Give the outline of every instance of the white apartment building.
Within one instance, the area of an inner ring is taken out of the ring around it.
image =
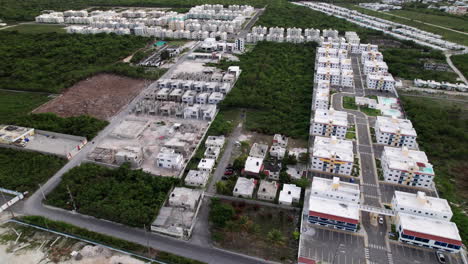
[[[353,203],[360,204],[360,194],[359,185],[357,184],[340,181],[339,177],[333,177],[333,179],[329,179],[318,177],[313,177],[311,189],[311,195],[324,198],[340,201]]]
[[[377,52],[378,50],[378,46],[373,44],[365,44],[361,43],[360,45],[359,43],[359,53],[370,51],[373,51]]]
[[[349,32],[345,32],[345,37],[347,42],[350,43],[354,44],[358,44],[360,43],[360,39],[356,32],[347,31]]]
[[[462,245],[462,241],[457,227],[455,223],[447,221],[399,212],[395,219],[396,228],[399,235],[399,241],[418,246],[420,246],[453,253],[459,252]]]
[[[329,82],[327,81],[322,81],[324,80],[320,81],[315,92],[314,101],[312,107],[313,110],[320,109],[327,110],[329,107],[329,101],[330,93]],[[329,85],[320,85],[320,82],[325,82]]]
[[[357,232],[359,222],[360,218],[360,214],[358,205],[354,203],[349,203],[310,195],[309,202],[309,208],[308,219],[309,223],[333,228],[346,231]]]
[[[340,61],[340,68],[342,71],[345,70],[352,70],[352,62],[350,58],[341,58]]]
[[[331,136],[335,136],[338,138],[345,138],[347,130],[348,124],[348,117],[347,112],[341,111],[337,111],[332,108],[328,109],[330,110],[318,109],[316,110],[314,115],[311,134],[314,135],[330,137]]]
[[[396,83],[393,77],[390,73],[372,72],[368,74],[367,73],[366,80],[367,88],[370,89],[374,89],[384,91],[388,91],[393,92],[395,89],[395,83]]]
[[[235,41],[235,49],[240,52],[244,52],[245,50],[245,42],[244,38],[237,38]]]
[[[381,52],[371,51],[367,52],[362,52],[361,57],[361,61],[365,62],[366,61],[383,61],[383,56]]]
[[[447,201],[447,200],[435,197],[427,196],[425,192],[419,191],[416,193],[412,193],[397,191],[395,191],[392,201],[392,208],[395,213],[399,212],[426,217],[448,221],[450,221],[453,215],[451,208]]]
[[[317,52],[317,56],[320,57],[338,57],[338,49],[331,48],[327,47],[319,47]]]
[[[338,52],[338,58],[340,59],[344,59],[348,58],[348,55],[349,53],[347,49],[342,49],[340,48]]]
[[[409,150],[406,147],[400,148],[389,147],[385,146],[382,154],[381,163],[385,181],[395,183],[425,188],[431,188],[434,176],[435,176],[432,164],[429,163],[426,155],[423,151]]]
[[[214,159],[204,158],[199,162],[198,167],[197,167],[199,171],[210,173],[213,169],[215,165],[215,161]]]
[[[383,61],[373,61],[369,60],[364,62],[364,74],[368,75],[367,74],[375,72],[382,72],[386,73],[388,72],[388,68],[387,64]]]
[[[353,147],[353,143],[349,140],[338,139],[335,137],[329,138],[317,136],[315,138],[311,156],[311,169],[316,171],[320,171],[330,173],[345,175],[351,175],[354,161]]]
[[[318,57],[317,63],[318,67],[321,67],[339,69],[340,67],[340,59],[337,57],[331,57],[327,56],[329,57]]]
[[[352,70],[349,70],[345,69],[341,71],[341,86],[346,87],[354,87],[354,75]]]
[[[387,145],[395,147],[405,147],[413,149],[417,148],[416,138],[417,136],[416,131],[413,126],[410,120],[404,119],[399,119],[391,117],[378,116],[376,120],[375,127],[375,134],[378,145],[379,144]]]
[[[175,153],[174,149],[165,148],[165,147],[161,149],[160,153],[158,153],[156,160],[156,167],[177,170],[181,169],[183,164],[183,159],[184,161],[182,154]]]
[[[315,82],[317,82],[321,80],[326,80],[330,81],[331,85],[336,85],[336,86],[340,85],[340,69],[338,68],[332,68],[318,67],[315,76]]]

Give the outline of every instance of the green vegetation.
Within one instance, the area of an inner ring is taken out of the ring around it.
[[[355,98],[353,97],[352,97],[347,96],[343,97],[343,108],[348,109],[357,110],[358,108],[358,107],[355,102]]]
[[[445,63],[445,56],[441,51],[425,49],[418,49],[414,48],[410,49],[388,48],[381,51],[389,67],[389,72],[401,78],[412,80],[418,78],[418,79],[442,81],[455,82],[457,77],[457,74],[453,72],[445,72],[428,70],[424,70],[424,62],[429,61],[440,63]]]
[[[38,184],[45,182],[62,167],[66,162],[66,160],[53,156],[33,152],[17,150],[12,149],[0,148],[0,187],[21,192],[27,191],[31,193],[38,188]]]
[[[43,113],[39,114],[34,114],[21,116],[14,119],[10,119],[7,123],[27,127],[31,127],[37,129],[73,135],[86,137],[89,140],[95,137],[99,131],[108,125],[107,121],[100,120],[90,116],[83,115],[75,117],[62,118],[52,113]]]
[[[466,79],[468,76],[468,54],[465,54],[461,55],[455,55],[450,58],[452,62],[465,77]]]
[[[359,110],[365,114],[369,116],[377,116],[381,115],[381,114],[380,110],[376,109],[374,109],[366,107],[359,107]]]
[[[418,133],[418,142],[421,149],[425,151],[428,156],[429,160],[434,166],[436,175],[435,180],[439,194],[444,198],[450,201],[454,215],[452,219],[457,224],[462,238],[464,242],[468,241],[468,218],[464,212],[467,206],[466,202],[468,197],[468,186],[466,182],[466,172],[468,168],[468,127],[467,112],[449,102],[424,98],[410,97],[402,97],[402,102],[408,116]]]
[[[210,216],[210,220],[213,224],[211,233],[216,246],[273,261],[284,263],[292,263],[297,256],[298,241],[295,238],[295,234],[298,224],[299,213],[294,210],[290,210],[280,209],[268,206],[253,205],[248,203],[223,200],[213,199],[211,205]]]
[[[49,33],[53,32],[60,33],[64,33],[66,32],[63,25],[49,24],[19,24],[19,25],[12,27],[4,29],[6,31],[16,31],[20,33],[30,34],[45,33]]]
[[[316,45],[312,43],[300,44],[262,42],[257,45],[252,52],[240,56],[240,62],[223,62],[220,67],[225,68],[231,65],[239,65],[243,71],[234,88],[222,103],[221,108],[248,108],[246,115],[246,129],[268,134],[280,133],[297,138],[306,138],[308,134],[313,77],[315,49]]]
[[[388,12],[375,11],[360,7],[356,5],[348,3],[342,3],[341,6],[359,11],[364,14],[411,26],[430,32],[441,35],[444,39],[468,46],[468,40],[464,34],[445,29],[435,26],[424,24],[423,22],[437,25],[462,31],[468,31],[468,22],[466,18],[449,15],[448,13],[440,12],[433,12],[437,10],[432,10],[425,8],[421,8],[409,10],[399,10]]]
[[[110,34],[87,35],[50,33],[42,34],[20,34],[16,32],[6,32],[0,31],[0,55],[3,59],[0,74],[0,88],[7,89],[52,92],[56,93],[80,80],[99,72],[106,71],[124,73],[130,69],[120,65],[111,65],[147,43],[147,38],[132,36],[121,36]]]
[[[124,240],[110,236],[94,232],[60,221],[55,221],[39,216],[25,216],[18,219],[22,222],[41,227],[64,233],[76,236],[80,238],[103,244],[119,249],[127,251],[161,261],[173,264],[203,264],[204,262],[197,261],[154,249],[148,250],[147,246]]]
[[[76,205],[76,210],[81,213],[116,222],[122,223],[130,226],[143,227],[143,225],[149,226],[154,219],[173,185],[177,183],[177,179],[165,177],[159,177],[146,173],[141,170],[131,170],[127,164],[122,165],[119,169],[111,169],[94,164],[87,163],[74,168],[65,174],[57,188],[47,196],[47,204],[65,209],[72,210]],[[71,201],[68,189],[73,197]]]
[[[48,95],[44,94],[23,92],[14,92],[0,91],[0,124],[10,124],[12,120],[22,117],[49,100]]]

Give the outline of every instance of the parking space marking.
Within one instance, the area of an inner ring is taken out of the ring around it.
[[[365,257],[366,259],[370,259],[369,249],[368,248],[364,248]]]
[[[365,193],[364,197],[376,199],[379,199],[379,197],[374,195],[366,194]]]
[[[386,247],[384,246],[374,244],[370,244],[368,245],[372,248],[386,251]]]
[[[387,255],[389,264],[394,264],[393,259],[392,253],[388,252]]]
[[[373,187],[377,187],[377,184],[367,183],[363,183],[363,185]]]

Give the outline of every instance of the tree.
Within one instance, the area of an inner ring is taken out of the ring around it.
[[[170,54],[169,51],[165,50],[161,53],[161,58],[162,60],[166,60],[170,58]]]
[[[216,184],[216,189],[217,193],[225,195],[229,195],[231,193],[229,193],[230,191],[226,183],[222,181],[218,181]]]
[[[285,184],[285,183],[287,184],[291,182],[291,178],[289,174],[285,171],[281,171],[279,177],[279,179],[280,183]]]
[[[299,158],[299,162],[305,164],[307,164],[309,161],[309,153],[305,152],[307,153],[300,153]]]
[[[246,160],[247,160],[248,156],[249,155],[245,154],[238,157],[234,160],[233,165],[234,170],[235,170],[239,172],[244,168]]]

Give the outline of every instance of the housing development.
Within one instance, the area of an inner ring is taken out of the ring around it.
[[[311,27],[310,17],[288,18],[287,23],[275,21],[269,13],[279,8],[276,2],[263,6],[251,1],[241,4],[180,4],[163,7],[163,1],[144,7],[130,7],[124,0],[121,6],[86,6],[69,11],[61,7],[36,13],[33,21],[10,26],[58,27],[60,32],[36,34],[45,38],[68,38],[75,45],[89,38],[93,46],[102,41],[119,40],[119,49],[136,45],[132,52],[109,64],[98,58],[88,59],[103,64],[64,74],[74,81],[60,83],[62,89],[53,93],[34,90],[14,91],[14,96],[34,91],[31,96],[44,96],[35,106],[14,114],[23,104],[4,101],[10,117],[0,117],[0,156],[6,169],[0,171],[0,263],[101,263],[141,264],[145,263],[232,264],[277,263],[317,264],[321,263],[354,264],[467,263],[463,204],[453,203],[454,182],[446,174],[465,169],[448,162],[450,170],[440,162],[448,147],[438,147],[444,154],[434,155],[424,137],[431,137],[422,128],[439,124],[421,124],[414,112],[408,111],[400,93],[423,100],[429,97],[413,89],[432,90],[443,86],[451,92],[442,94],[453,104],[461,102],[467,81],[458,77],[459,84],[435,83],[419,79],[405,80],[394,72],[395,56],[385,52],[402,42],[401,49],[416,46],[428,54],[444,51],[447,57],[468,52],[467,46],[446,40],[443,36],[346,8],[346,3],[335,4],[306,1],[287,3],[288,7],[335,21],[336,28],[322,25]],[[381,3],[364,3],[359,6],[376,11],[403,9],[385,0]],[[443,132],[464,139],[466,131],[442,128]],[[456,108],[447,114],[457,116],[465,110]],[[38,63],[44,68],[50,68],[45,60]],[[8,72],[0,67],[0,79]],[[0,97],[6,91],[0,82]],[[270,56],[282,61],[272,63]]]

